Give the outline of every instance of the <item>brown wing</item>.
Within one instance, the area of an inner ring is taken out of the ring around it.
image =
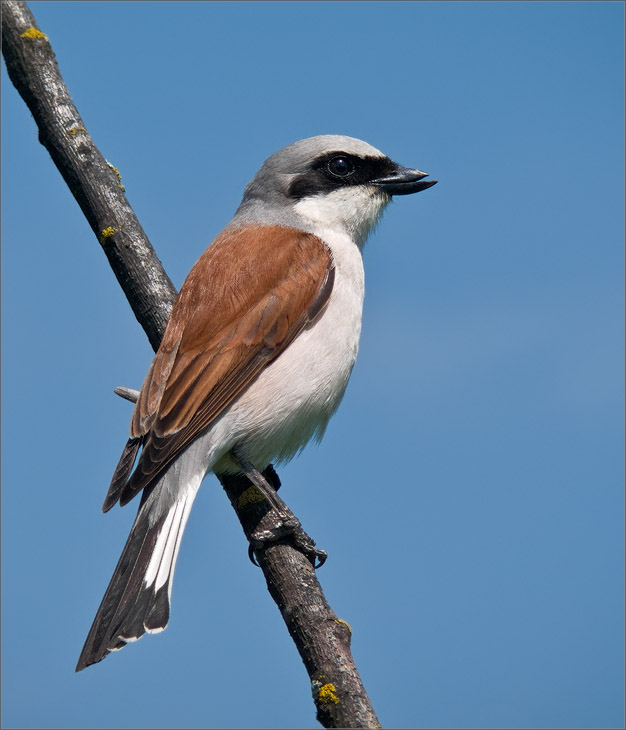
[[[268,363],[275,359],[302,330],[326,306],[334,280],[334,269],[329,249],[314,235],[290,228],[269,226],[265,227],[235,229],[222,233],[203,254],[190,273],[175,303],[166,332],[143,385],[131,422],[131,437],[114,476],[103,508],[108,509],[119,499],[123,505],[157,477],[166,466],[228,406]],[[128,478],[140,441],[144,448],[134,473]]]

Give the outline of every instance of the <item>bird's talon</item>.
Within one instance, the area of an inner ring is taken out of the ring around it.
[[[248,556],[250,560],[255,566],[260,568],[260,566],[256,559],[255,550],[255,548],[251,543],[248,548]]]
[[[294,547],[305,555],[312,564],[315,570],[321,568],[327,560],[328,555],[326,551],[316,548],[315,543],[302,529],[298,520],[294,520],[296,524],[290,521],[291,524],[283,523],[273,530],[264,530],[253,533],[250,537],[250,543],[248,549],[248,557],[255,566],[260,567],[256,557],[256,551],[261,549],[272,543],[284,538],[290,538]]]
[[[315,541],[302,529],[300,527],[293,535],[293,542],[297,549],[301,551],[310,561],[315,569],[318,569],[325,563],[328,556],[327,552],[316,547]],[[318,563],[316,566],[316,559]]]

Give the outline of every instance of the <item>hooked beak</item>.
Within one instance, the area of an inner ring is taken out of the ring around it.
[[[436,184],[437,180],[427,181],[422,181],[428,174],[416,169],[397,166],[394,173],[383,177],[372,180],[371,183],[391,195],[402,195],[415,193],[426,189]]]

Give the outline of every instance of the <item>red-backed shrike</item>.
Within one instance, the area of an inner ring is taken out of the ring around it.
[[[245,473],[258,485],[258,475],[272,462],[287,462],[312,439],[320,439],[342,398],[358,351],[364,292],[364,276],[361,249],[393,195],[416,193],[433,185],[422,171],[402,167],[362,140],[326,134],[297,142],[271,155],[247,187],[235,216],[193,267],[176,299],[164,338],[148,372],[132,416],[129,438],[113,477],[103,508],[107,512],[118,500],[122,506],[143,491],[138,513],[122,554],[96,616],[77,665],[77,672],[148,632],[160,632],[168,624],[173,573],[182,535],[198,488],[207,472],[222,474]]]

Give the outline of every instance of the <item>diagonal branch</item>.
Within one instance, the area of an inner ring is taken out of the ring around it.
[[[164,333],[176,291],[127,200],[117,172],[104,158],[89,135],[60,74],[54,53],[46,36],[39,29],[26,3],[19,0],[2,0],[2,49],[10,78],[32,113],[39,130],[39,140],[47,149],[99,241],[136,317],[156,351]],[[319,722],[326,727],[380,727],[351,655],[349,627],[335,615],[325,598],[310,560],[287,542],[277,541],[257,553],[257,558],[266,578],[268,589],[279,608],[309,674]],[[256,531],[272,525],[273,513],[244,476],[222,478],[222,484],[248,538]],[[264,475],[277,488],[280,482],[271,466]],[[121,394],[132,401],[132,390]]]
[[[96,235],[123,290],[138,320],[146,332],[153,348],[157,349],[166,327],[170,311],[176,296],[176,289],[167,275],[125,196],[116,169],[105,160],[88,133],[60,74],[54,53],[45,35],[36,27],[35,20],[25,2],[2,1],[2,48],[9,77],[28,106],[38,126],[40,142],[45,146]]]

